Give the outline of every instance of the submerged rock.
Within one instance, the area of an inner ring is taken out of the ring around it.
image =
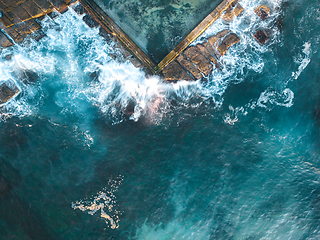
[[[9,82],[4,82],[0,84],[0,104],[6,103],[8,101],[15,96],[20,92],[19,90],[13,83],[9,84],[7,83]]]
[[[267,44],[265,43],[269,42],[270,38],[266,32],[262,29],[259,30],[253,35],[258,42],[262,45]]]
[[[0,175],[0,199],[2,198],[10,192],[11,188],[8,182]]]

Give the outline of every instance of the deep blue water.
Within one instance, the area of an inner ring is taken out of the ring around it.
[[[320,42],[320,1],[275,1],[241,1],[246,10],[243,16],[231,23],[230,28],[241,37],[241,43],[231,49],[223,58],[224,66],[222,70],[215,70],[205,82],[165,84],[156,77],[149,77],[118,57],[112,45],[108,45],[98,34],[98,29],[89,29],[71,9],[53,21],[47,17],[42,23],[47,36],[38,43],[30,40],[1,52],[0,71],[1,80],[11,79],[19,85],[22,94],[1,108],[0,135],[0,183],[7,182],[9,191],[0,198],[0,239],[200,239],[229,240],[248,239],[320,239],[320,147],[319,129],[320,119],[320,55],[318,51]],[[274,27],[272,41],[262,48],[252,37],[252,32],[261,25],[266,27],[277,17],[284,18],[280,32]],[[274,9],[281,7],[268,22],[263,22],[251,11],[262,2]],[[218,20],[203,36],[214,34],[226,26]],[[127,116],[121,110],[135,106],[133,115]],[[12,53],[11,61],[3,58]]]

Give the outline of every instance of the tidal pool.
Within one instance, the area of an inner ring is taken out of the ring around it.
[[[168,0],[164,1],[158,0],[155,1],[149,0],[94,0],[116,23],[136,44],[140,48],[157,64],[186,37],[198,24],[222,2],[222,0]]]

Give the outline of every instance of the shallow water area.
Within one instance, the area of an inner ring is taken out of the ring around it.
[[[0,107],[0,239],[198,239],[320,239],[319,211],[320,173],[319,109],[320,17],[318,9],[319,1],[245,1],[241,2],[245,10],[242,17],[234,20],[228,27],[242,39],[222,57],[224,65],[221,71],[216,69],[204,82],[183,82],[165,85],[159,77],[149,77],[119,57],[116,48],[99,36],[99,30],[87,27],[72,9],[54,20],[47,17],[42,22],[46,37],[37,42],[30,40],[2,51],[0,58],[0,80],[12,79],[22,91],[16,98]],[[268,27],[279,15],[283,20],[282,29],[272,28],[272,40],[265,46],[260,46],[251,35],[260,26]],[[264,22],[252,12],[259,4],[269,4],[273,14],[269,21]],[[218,20],[198,39],[219,32],[226,25]]]

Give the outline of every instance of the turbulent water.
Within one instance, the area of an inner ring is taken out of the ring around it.
[[[232,47],[222,59],[222,70],[215,70],[206,80],[189,83],[164,84],[159,77],[149,77],[119,57],[116,48],[102,39],[98,29],[89,29],[72,9],[54,20],[47,17],[41,23],[47,36],[36,42],[31,39],[1,52],[0,80],[13,80],[21,90],[20,95],[0,108],[0,184],[3,188],[5,182],[10,191],[0,197],[0,239],[121,239],[217,239],[221,240],[256,239],[320,239],[320,81],[320,19],[319,0],[274,1],[256,1],[242,0],[245,12],[228,27],[242,38],[240,43]],[[265,46],[260,46],[251,35],[261,26],[272,29],[272,40]],[[252,10],[260,4],[267,4],[272,9],[272,17],[264,23]],[[219,19],[197,41],[227,27]],[[283,19],[282,24],[273,25],[275,19]]]

